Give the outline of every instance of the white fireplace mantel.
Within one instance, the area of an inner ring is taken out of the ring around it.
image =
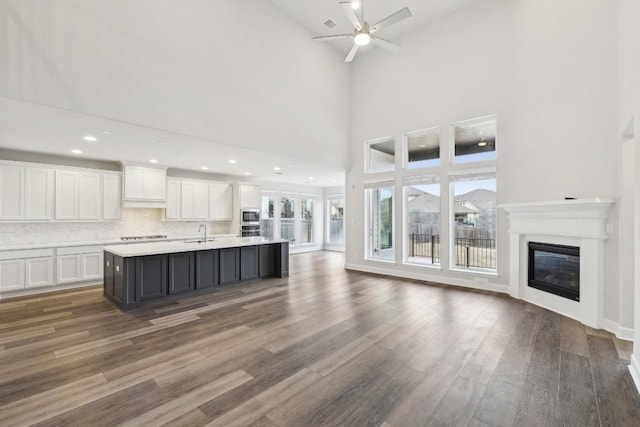
[[[607,198],[562,200],[539,202],[503,204],[499,206],[507,212],[510,222],[509,228],[510,238],[509,292],[512,297],[524,300],[575,319],[589,326],[596,328],[602,327],[604,300],[604,243],[607,238],[606,227],[608,212],[615,200]],[[527,285],[528,253],[527,243],[531,241],[580,247],[580,301],[574,301],[532,288]]]

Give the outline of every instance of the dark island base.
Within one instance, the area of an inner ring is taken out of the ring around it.
[[[130,257],[123,257],[104,251],[104,296],[123,310],[135,309],[147,301],[175,295],[185,296],[213,291],[219,286],[270,277],[288,277],[289,253],[289,243],[267,244],[165,254]]]

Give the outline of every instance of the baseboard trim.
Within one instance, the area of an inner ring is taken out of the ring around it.
[[[57,285],[23,290],[0,293],[0,300],[33,295],[50,293],[59,291],[79,288],[93,286],[98,285],[102,285],[103,281],[99,279],[99,281],[82,282],[69,284]]]
[[[345,269],[371,273],[403,278],[417,280],[421,280],[449,285],[475,289],[491,291],[501,293],[508,294],[508,286],[504,285],[494,284],[461,278],[454,278],[430,274],[426,272],[404,271],[374,266],[365,266],[357,264],[345,263]]]
[[[633,341],[634,337],[634,332],[633,328],[622,327],[619,323],[608,319],[603,319],[602,324],[602,329],[612,333],[620,339],[624,340]]]
[[[635,352],[631,356],[631,362],[629,366],[629,370],[636,388],[636,391],[640,393],[640,362],[637,357]]]

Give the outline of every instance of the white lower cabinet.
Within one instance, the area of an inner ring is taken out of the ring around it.
[[[0,292],[21,290],[35,288],[45,287],[53,285],[53,249],[33,249],[31,250],[17,250],[0,252]]]
[[[26,276],[25,289],[49,286],[53,286],[53,259],[52,255],[47,257],[31,258],[25,260],[26,262]]]
[[[103,265],[102,267],[103,252],[101,248],[97,246],[88,246],[84,247],[66,247],[57,249],[57,284],[73,283],[101,279],[103,274]]]
[[[25,286],[25,259],[12,259],[10,260],[4,260],[0,261],[0,291],[5,291],[22,290]]]

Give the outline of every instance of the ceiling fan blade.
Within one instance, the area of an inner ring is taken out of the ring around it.
[[[353,59],[358,49],[358,45],[354,44],[353,46],[345,58],[344,62],[351,62]]]
[[[376,36],[371,36],[371,42],[377,45],[378,46],[383,48],[394,53],[399,51],[401,47],[401,46],[380,38]]]
[[[398,22],[407,18],[413,16],[408,7],[406,7],[387,17],[370,27],[370,33],[374,33],[382,28],[387,27]]]
[[[335,35],[323,36],[313,37],[312,40],[323,41],[328,41],[343,38],[348,38],[353,37],[353,34],[341,34],[339,35]]]
[[[362,29],[362,25],[353,7],[351,2],[340,2],[341,7],[342,6],[345,13],[352,24],[355,28],[359,30]]]

